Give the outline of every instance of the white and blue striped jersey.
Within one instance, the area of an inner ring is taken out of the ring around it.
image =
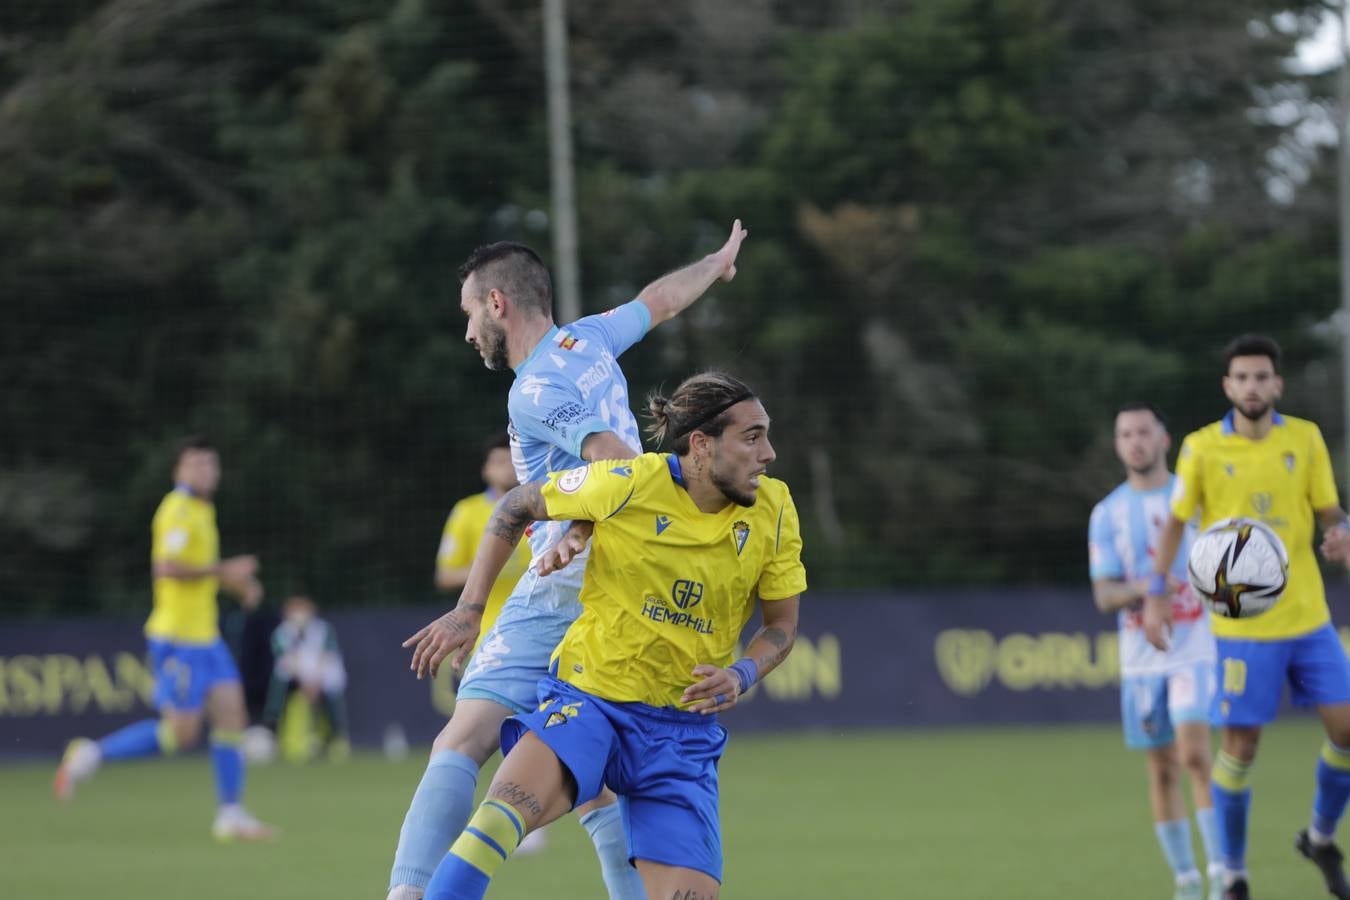
[[[1171,516],[1170,497],[1175,475],[1165,487],[1140,492],[1124,482],[1093,508],[1089,526],[1089,558],[1091,579],[1112,578],[1132,580],[1150,577],[1160,532]],[[1185,585],[1172,600],[1173,623],[1169,651],[1159,651],[1146,641],[1141,610],[1123,609],[1118,614],[1120,667],[1122,676],[1164,674],[1197,662],[1212,662],[1217,655],[1205,605],[1187,581],[1186,564],[1195,529],[1188,525],[1172,568],[1172,574]]]
[[[651,324],[650,312],[642,301],[635,300],[601,314],[584,317],[564,327],[554,327],[515,370],[516,376],[508,397],[509,430],[513,461],[520,483],[545,479],[549,472],[563,471],[587,464],[581,457],[582,442],[591,434],[613,431],[638,454],[642,451],[639,427],[630,407],[627,383],[617,358],[646,334]],[[540,522],[533,525],[529,538],[532,555],[535,560],[561,537],[567,526],[567,522]],[[584,567],[586,556],[579,556],[569,567]]]

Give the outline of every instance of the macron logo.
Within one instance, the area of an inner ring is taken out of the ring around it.
[[[668,516],[662,515],[658,515],[656,518],[656,533],[659,537],[672,523],[672,521]]]

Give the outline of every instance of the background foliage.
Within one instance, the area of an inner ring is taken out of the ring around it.
[[[1267,330],[1287,346],[1288,411],[1317,418],[1339,453],[1339,375],[1326,322],[1337,304],[1334,170],[1317,130],[1331,120],[1329,75],[1300,73],[1289,59],[1318,23],[1319,4],[1253,0],[895,0],[888,2],[572,1],[570,27],[586,312],[630,299],[648,280],[717,247],[734,216],[751,229],[737,277],[624,357],[636,394],[705,366],[728,366],[758,386],[775,418],[779,465],[801,505],[814,586],[1080,580],[1087,510],[1120,478],[1108,435],[1116,404],[1152,398],[1169,411],[1176,436],[1222,414],[1217,350],[1238,331]],[[282,6],[229,0],[56,0],[0,10],[0,427],[0,608],[9,613],[142,610],[146,602],[149,517],[165,488],[176,438],[204,430],[222,445],[227,472],[219,504],[225,552],[259,552],[272,594],[304,586],[331,605],[426,600],[439,526],[451,502],[476,488],[480,441],[503,423],[506,382],[463,345],[454,270],[474,244],[511,237],[548,251],[548,173],[539,4],[510,0],[297,0]]]

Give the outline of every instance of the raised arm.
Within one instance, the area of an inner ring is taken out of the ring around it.
[[[795,643],[799,614],[799,594],[782,600],[761,601],[762,626],[753,637],[743,657],[726,669],[704,664],[696,666],[691,674],[700,679],[684,691],[681,703],[692,703],[689,711],[709,714],[733,708],[739,696],[777,667],[789,654]]]
[[[637,297],[649,310],[652,327],[674,317],[703,295],[712,284],[719,280],[730,282],[736,274],[735,262],[742,242],[748,234],[738,218],[733,224],[729,238],[719,250],[690,265],[670,273],[652,282]]]
[[[1169,517],[1160,534],[1153,562],[1153,571],[1144,605],[1144,624],[1146,637],[1151,644],[1161,650],[1166,650],[1168,646],[1166,630],[1171,621],[1171,606],[1168,587],[1168,576],[1176,557],[1185,529],[1185,523],[1174,515]]]
[[[420,630],[403,643],[404,647],[415,647],[410,667],[420,680],[429,671],[434,679],[442,661],[452,653],[456,653],[452,664],[458,669],[476,639],[488,595],[527,526],[533,521],[549,519],[548,511],[540,492],[541,482],[531,482],[511,489],[494,510],[481,540],[462,592],[454,609]]]

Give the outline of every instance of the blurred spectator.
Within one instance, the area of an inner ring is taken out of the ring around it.
[[[303,709],[310,726],[301,730],[306,740],[303,751],[285,754],[308,758],[322,741],[331,759],[345,758],[350,749],[345,694],[347,676],[333,627],[318,615],[318,607],[309,596],[296,595],[289,598],[283,608],[283,620],[272,634],[272,648],[275,659],[263,720],[272,731],[282,734],[283,718]],[[324,721],[319,725],[316,714],[321,714]],[[283,737],[282,746],[284,753],[288,744]]]

